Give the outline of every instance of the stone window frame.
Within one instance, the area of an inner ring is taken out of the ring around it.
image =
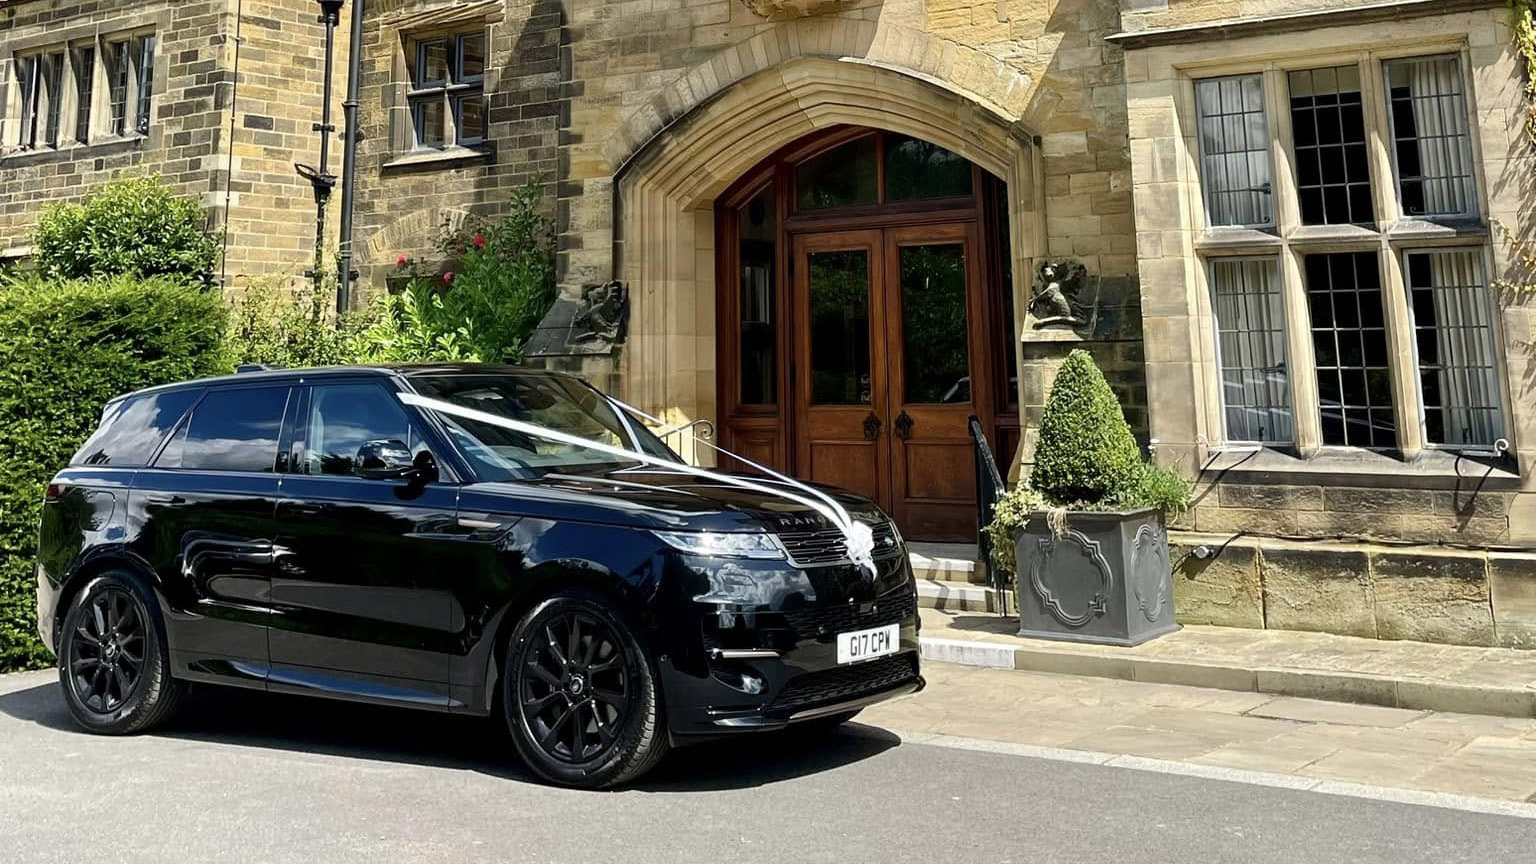
[[[157,90],[153,82],[164,81],[164,61],[159,49],[159,22],[106,30],[92,29],[90,33],[49,40],[29,40],[17,46],[8,58],[12,73],[5,83],[5,116],[17,118],[14,125],[6,123],[0,143],[0,158],[10,159],[100,145],[149,139]],[[30,145],[23,145],[21,124],[25,121],[21,79],[26,58],[62,55],[58,93],[58,124],[56,140],[51,144],[45,143],[47,117],[43,100],[38,103],[37,133]],[[108,46],[118,43],[128,44],[129,73],[124,92],[123,131],[115,131],[107,66]],[[92,57],[84,88],[81,84],[82,49],[91,49]],[[135,55],[135,47],[152,44],[146,69],[142,50]],[[88,94],[87,115],[81,115],[81,92]],[[146,79],[150,82],[147,101],[142,89]]]
[[[381,168],[385,170],[420,170],[438,166],[446,168],[468,161],[493,159],[495,147],[492,132],[489,94],[498,92],[500,75],[494,62],[501,23],[506,13],[502,0],[472,0],[451,5],[443,4],[389,14],[379,18],[378,26],[390,53],[386,67],[389,83],[383,90],[383,104],[388,116],[388,150]],[[484,69],[480,84],[484,106],[485,138],[468,145],[417,148],[415,138],[415,126],[410,107],[411,73],[414,60],[408,56],[418,40],[465,33],[483,28],[485,43]]]
[[[1475,247],[1482,251],[1485,282],[1495,272],[1488,221],[1489,198],[1482,158],[1472,66],[1464,39],[1449,39],[1406,45],[1296,54],[1180,70],[1179,110],[1191,146],[1193,186],[1186,199],[1192,214],[1197,265],[1190,270],[1196,289],[1193,293],[1201,321],[1214,321],[1209,264],[1220,257],[1272,258],[1278,263],[1286,321],[1286,343],[1294,436],[1289,446],[1227,438],[1220,368],[1208,368],[1199,406],[1206,418],[1206,429],[1219,430],[1219,441],[1207,442],[1212,450],[1286,449],[1308,459],[1322,452],[1351,452],[1368,448],[1324,444],[1308,303],[1302,272],[1304,255],[1333,252],[1375,252],[1378,256],[1388,340],[1397,446],[1389,451],[1408,461],[1429,450],[1487,454],[1495,441],[1471,446],[1428,442],[1405,268],[1407,252]],[[1402,213],[1396,168],[1392,152],[1386,62],[1451,55],[1458,57],[1471,143],[1475,217],[1409,217]],[[1352,64],[1360,66],[1374,225],[1303,225],[1300,216],[1287,77],[1293,71]],[[1252,74],[1261,74],[1270,151],[1273,225],[1260,228],[1212,226],[1208,223],[1199,155],[1196,80]],[[1500,436],[1505,443],[1513,424],[1503,328],[1494,314],[1491,349],[1497,360]],[[1217,355],[1214,328],[1207,325],[1199,334],[1208,366]]]
[[[484,71],[489,59],[489,31],[483,24],[418,31],[404,34],[406,64],[405,89],[406,108],[410,118],[411,151],[442,151],[477,148],[486,141],[485,118],[486,96]],[[415,107],[429,100],[441,100],[443,108],[443,142],[441,146],[422,143]],[[421,82],[417,77],[419,68],[424,62],[425,46],[434,42],[444,42],[448,48],[447,77],[440,81]],[[463,137],[462,118],[454,106],[462,100],[476,98],[481,102],[482,131],[480,137]],[[482,42],[481,73],[470,76],[461,72],[464,40],[478,35]]]

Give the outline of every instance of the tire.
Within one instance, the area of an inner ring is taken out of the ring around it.
[[[157,602],[139,579],[127,571],[108,571],[92,579],[74,598],[61,626],[59,658],[60,682],[68,710],[80,728],[96,734],[123,735],[146,731],[168,719],[179,705],[186,690],[185,683],[171,678],[163,624]]]
[[[662,706],[652,660],[638,632],[621,610],[599,594],[569,590],[542,600],[524,615],[511,633],[502,683],[502,711],[509,733],[524,762],[538,775],[553,784],[586,789],[609,788],[634,780],[653,768],[669,748]]]

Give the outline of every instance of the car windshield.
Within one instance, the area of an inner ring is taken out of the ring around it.
[[[604,445],[638,451],[657,458],[678,461],[677,457],[641,423],[620,417],[609,401],[595,390],[575,380],[556,375],[505,374],[430,374],[411,379],[414,387],[423,396],[556,431]],[[438,412],[439,416],[482,480],[517,480],[554,473],[594,473],[639,466],[639,461],[619,458],[599,450],[547,439],[483,422]]]

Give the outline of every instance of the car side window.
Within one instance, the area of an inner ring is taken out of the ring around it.
[[[99,428],[85,443],[71,460],[71,465],[126,467],[142,467],[148,462],[165,437],[202,393],[200,389],[192,388],[136,396],[114,404],[105,411]]]
[[[194,408],[190,417],[156,462],[156,467],[211,471],[274,472],[283,415],[289,394],[288,386],[214,389]]]
[[[416,455],[426,448],[421,436],[416,433],[401,404],[390,392],[374,383],[317,385],[313,386],[305,426],[305,444],[297,471],[313,475],[355,476],[356,458],[359,448],[371,441],[394,440],[402,442]]]

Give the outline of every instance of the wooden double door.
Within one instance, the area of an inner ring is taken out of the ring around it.
[[[975,221],[790,234],[792,378],[789,383],[794,407],[791,437],[797,476],[834,485],[871,497],[891,514],[906,535],[924,539],[970,541],[975,539],[975,467],[967,419],[978,412],[977,395],[990,392],[986,365],[978,347],[986,343],[980,327],[983,269]]]

